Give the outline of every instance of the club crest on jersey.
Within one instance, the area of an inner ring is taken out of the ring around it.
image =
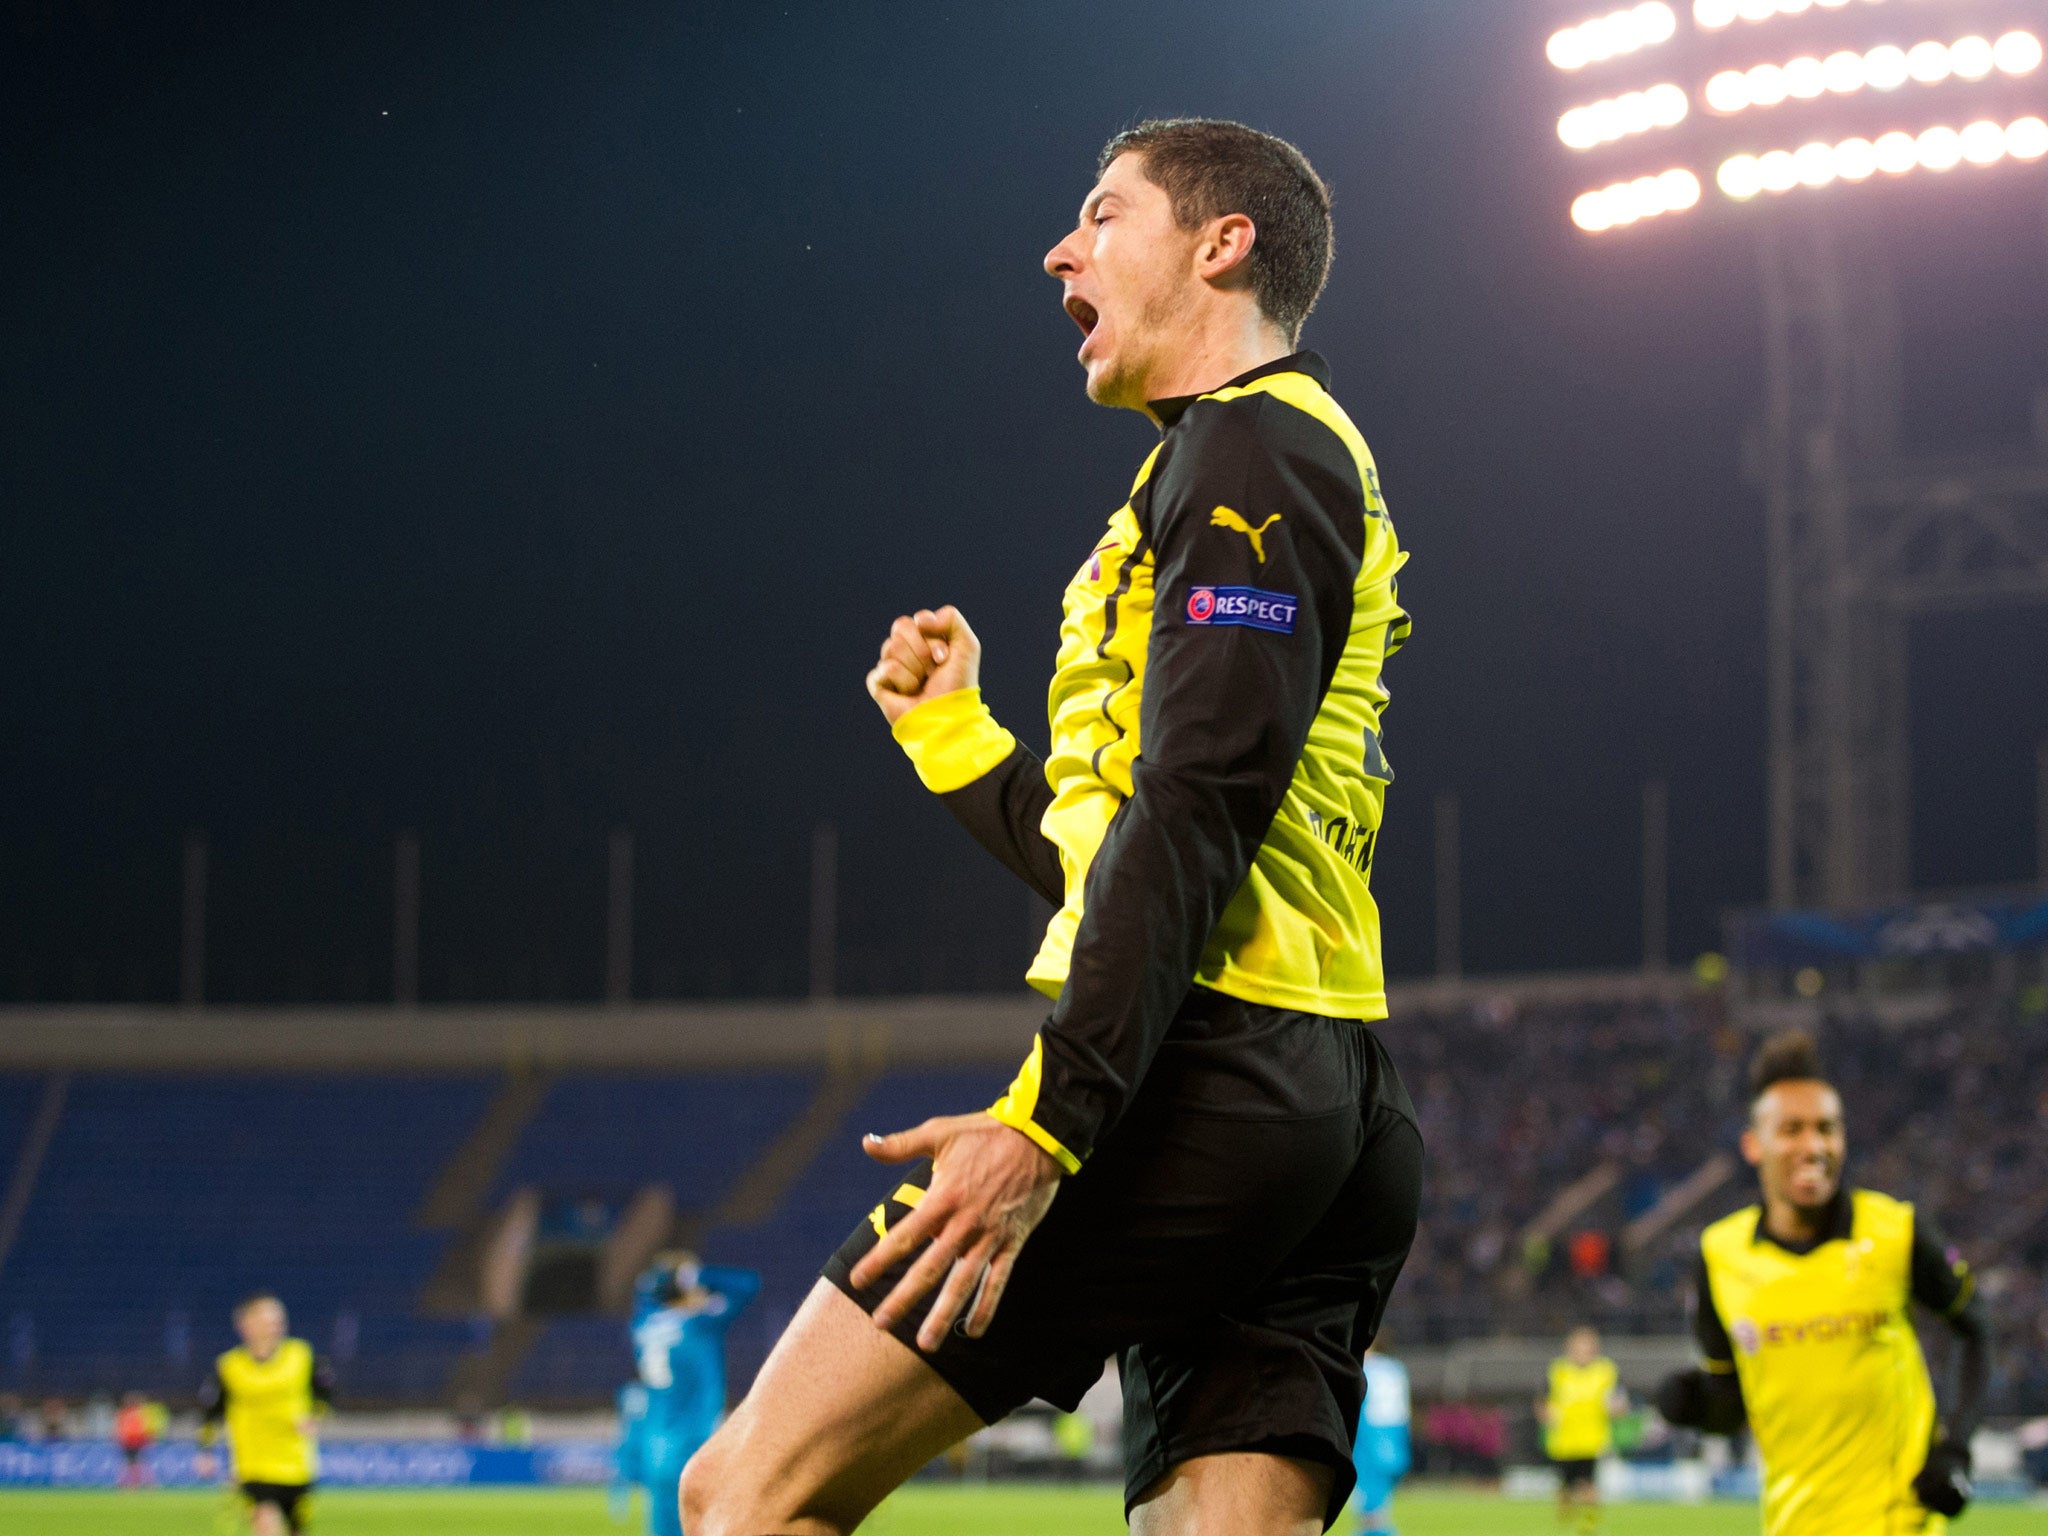
[[[1198,586],[1191,589],[1186,606],[1187,623],[1194,626],[1229,626],[1248,627],[1281,634],[1293,634],[1299,602],[1295,596],[1239,586]]]

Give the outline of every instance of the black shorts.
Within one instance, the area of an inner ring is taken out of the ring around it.
[[[1589,1458],[1554,1458],[1553,1463],[1560,1475],[1562,1486],[1565,1490],[1595,1487],[1597,1482],[1597,1459]]]
[[[289,1531],[296,1533],[303,1531],[306,1511],[304,1507],[313,1485],[244,1481],[239,1485],[241,1493],[252,1509],[268,1504],[277,1508]]]
[[[1079,1174],[1070,1175],[1019,1259],[992,1327],[978,1340],[955,1329],[926,1361],[990,1424],[1037,1396],[1071,1410],[1114,1355],[1123,1381],[1126,1510],[1174,1465],[1200,1455],[1253,1450],[1321,1462],[1335,1474],[1326,1524],[1338,1517],[1356,1480],[1350,1453],[1363,1395],[1362,1361],[1414,1236],[1420,1196],[1421,1144],[1410,1099],[1377,1035],[1362,1024],[1240,1002],[1197,987],[1184,1004],[1131,1106]],[[869,1311],[887,1295],[908,1261],[861,1294],[850,1287],[849,1270],[878,1240],[873,1222],[864,1219],[823,1269],[825,1277]],[[912,1348],[930,1296],[892,1330]],[[892,1196],[880,1208],[884,1223],[900,1220],[910,1207]],[[928,1163],[890,1185],[927,1185]]]

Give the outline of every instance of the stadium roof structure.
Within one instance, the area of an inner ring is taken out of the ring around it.
[[[2033,444],[1935,461],[1901,454],[1902,346],[1884,208],[1909,182],[2048,190],[2048,0],[1647,0],[1598,15],[1561,11],[1543,47],[1555,71],[1560,152],[1584,172],[1570,219],[1595,240],[1680,230],[1704,220],[1748,224],[1760,245],[1765,328],[1763,426],[1747,457],[1767,500],[1769,895],[1774,907],[1852,911],[1900,900],[1909,893],[1908,629],[1918,613],[2048,599],[2048,392],[2035,398]]]

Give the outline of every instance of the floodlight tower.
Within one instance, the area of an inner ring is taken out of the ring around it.
[[[2048,175],[2047,0],[1652,0],[1556,30],[1546,49],[1572,96],[1556,127],[1564,146],[1610,172],[1570,206],[1573,222],[1593,236],[1679,217],[1749,221],[1760,243],[1765,328],[1763,425],[1753,458],[1767,501],[1769,877],[1773,905],[1857,908],[1904,896],[1910,879],[1907,627],[1916,613],[2048,598],[2048,424],[2038,410],[2032,450],[1932,460],[1900,454],[1901,336],[1884,231],[1873,218],[1890,182],[1935,174],[1994,179]]]

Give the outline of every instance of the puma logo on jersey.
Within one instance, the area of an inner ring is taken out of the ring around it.
[[[1245,535],[1250,541],[1259,563],[1264,564],[1266,559],[1263,547],[1262,534],[1275,523],[1281,520],[1281,514],[1273,514],[1255,528],[1244,517],[1232,509],[1219,505],[1212,513],[1210,521],[1212,526],[1222,527]]]

